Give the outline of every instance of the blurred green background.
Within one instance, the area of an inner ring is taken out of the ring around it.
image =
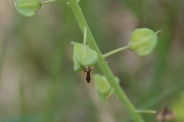
[[[72,59],[73,51],[72,41],[82,42],[83,37],[75,18],[66,0],[60,0],[57,2],[42,6],[39,12],[34,16],[30,18],[20,15],[15,11],[14,1],[1,0],[0,3],[0,122],[131,122],[131,119],[124,110],[121,104],[115,96],[110,97],[105,103],[100,103],[92,81],[89,85],[85,80],[85,74],[82,72],[74,72]],[[140,109],[152,109],[159,112],[165,103],[175,113],[176,119],[172,122],[184,122],[184,55],[184,0],[90,0],[81,0],[80,5],[96,41],[102,52],[105,53],[116,48],[127,45],[132,31],[137,28],[147,27],[155,31],[164,30],[158,34],[158,45],[154,52],[150,56],[143,58],[138,57],[137,55],[129,51],[125,51],[117,54],[107,59],[109,65],[115,75],[119,77],[121,86],[135,106]],[[153,115],[149,114],[141,114],[146,122],[157,122],[156,118],[157,114]],[[96,66],[92,73],[101,73],[97,66]]]

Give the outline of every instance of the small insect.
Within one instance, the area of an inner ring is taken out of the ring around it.
[[[86,76],[86,80],[89,84],[91,79],[90,73],[93,68],[94,67],[85,67],[84,69],[83,67],[83,72],[86,73],[87,73]]]

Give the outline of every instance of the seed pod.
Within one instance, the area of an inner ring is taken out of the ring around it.
[[[41,2],[38,0],[18,0],[15,2],[15,6],[18,13],[28,17],[30,17],[34,15],[35,15],[35,13],[39,10],[41,6]]]
[[[78,60],[77,60],[75,55],[73,55],[74,65],[74,71],[80,71],[84,68],[78,63]]]
[[[132,33],[131,40],[129,43],[129,49],[136,53],[137,55],[142,56],[146,56],[150,54],[151,54],[151,53],[156,46],[157,44],[157,36],[155,32],[147,28],[140,28],[142,29],[137,29]]]
[[[96,52],[87,45],[82,44],[78,43],[75,43],[74,48],[73,61],[74,59],[74,71],[80,71],[85,67],[90,67],[94,66],[98,59],[98,56]]]
[[[95,74],[97,75],[94,75],[95,86],[99,99],[101,102],[105,102],[114,92],[114,88],[111,87],[105,76],[99,75]],[[116,82],[119,83],[119,80],[116,76],[115,79],[116,77]]]

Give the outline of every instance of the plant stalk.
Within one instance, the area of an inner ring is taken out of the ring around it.
[[[50,4],[48,3],[59,1],[57,0],[48,0],[47,1],[43,1],[41,2],[42,6],[44,4]]]
[[[107,53],[102,56],[105,58],[106,58],[112,55],[125,50],[129,49],[129,46],[123,46],[125,47],[118,48]]]
[[[130,115],[134,121],[135,122],[144,122],[144,121],[140,115],[140,114],[136,112],[136,110],[133,105],[128,98],[118,83],[117,84],[114,76],[112,72],[106,62],[105,59],[102,54],[94,39],[89,27],[84,16],[78,3],[77,0],[68,0],[68,1],[73,12],[76,18],[80,28],[83,34],[84,34],[84,28],[86,27],[88,33],[87,36],[87,42],[90,47],[91,48],[96,51],[99,57],[98,63],[97,61],[99,67],[106,77],[112,87],[114,88],[117,95],[119,99],[123,105],[125,109]]]
[[[156,111],[154,110],[136,110],[137,113],[150,114],[156,114]]]

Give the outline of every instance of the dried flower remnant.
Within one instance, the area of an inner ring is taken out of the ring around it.
[[[160,122],[166,122],[164,121],[168,122],[171,121],[175,119],[175,115],[174,112],[168,109],[167,105],[164,105],[164,106],[160,112],[157,116],[157,121]]]
[[[86,80],[89,84],[91,79],[90,73],[93,68],[94,67],[86,67],[88,68],[83,68],[83,72],[86,73]]]

